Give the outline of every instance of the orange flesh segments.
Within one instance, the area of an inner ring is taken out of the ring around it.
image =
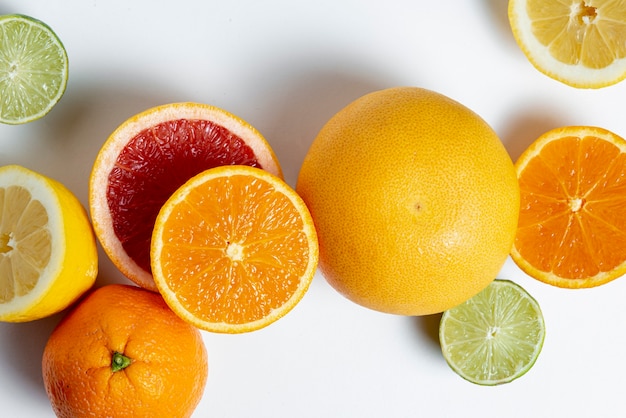
[[[529,161],[521,177],[522,201],[518,233],[516,239],[516,246],[527,261],[541,271],[551,272],[564,279],[583,279],[618,268],[626,259],[626,218],[622,212],[626,204],[626,183],[622,182],[626,174],[626,155],[614,144],[593,136],[581,137],[568,137],[548,144],[542,149],[540,157]],[[550,258],[545,254],[554,254]]]
[[[188,311],[194,315],[215,323],[244,324],[264,318],[273,310],[285,304],[299,288],[301,279],[309,264],[308,246],[301,217],[287,197],[275,192],[271,184],[259,181],[249,184],[249,179],[242,176],[233,176],[213,180],[197,187],[170,215],[170,219],[186,219],[184,224],[174,222],[163,234],[164,247],[161,256],[161,261],[168,269],[168,285]],[[259,303],[260,291],[264,299]],[[202,207],[203,212],[194,209]]]

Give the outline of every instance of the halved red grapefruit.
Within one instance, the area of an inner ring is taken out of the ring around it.
[[[158,212],[169,197],[190,178],[207,169],[225,165],[246,165],[263,169],[282,178],[282,171],[276,156],[269,144],[255,128],[240,118],[220,108],[204,104],[185,102],[167,104],[149,109],[130,118],[123,123],[111,134],[98,153],[91,173],[89,185],[89,206],[95,233],[104,250],[113,263],[125,276],[138,285],[149,290],[157,291],[150,269],[150,240]]]

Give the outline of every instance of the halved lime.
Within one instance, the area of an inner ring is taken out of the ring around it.
[[[29,16],[13,14],[0,16],[0,122],[10,124],[20,124],[36,120],[47,114],[60,99],[65,92],[68,75],[68,59],[66,51],[60,40],[48,25]]]
[[[443,356],[454,371],[466,380],[479,385],[496,385],[510,382],[526,373],[534,364],[542,348],[545,335],[545,326],[542,312],[536,300],[525,291],[522,287],[511,281],[505,280],[495,280],[485,289],[469,300],[444,312],[441,319],[439,334]]]

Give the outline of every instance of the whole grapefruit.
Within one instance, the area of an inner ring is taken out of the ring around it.
[[[319,267],[326,280],[339,292],[354,302],[377,311],[403,315],[423,315],[441,312],[465,301],[489,285],[497,276],[511,250],[516,230],[520,203],[519,186],[512,160],[494,130],[476,113],[456,101],[436,92],[416,87],[397,87],[370,93],[354,101],[331,118],[319,132],[303,161],[296,188],[309,208],[318,232],[320,251]]]

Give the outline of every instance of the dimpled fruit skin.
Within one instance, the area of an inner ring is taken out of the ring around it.
[[[416,87],[397,87],[370,93],[358,99],[339,112],[322,128],[305,157],[298,179],[296,189],[310,209],[318,234],[320,249],[320,270],[330,284],[348,299],[371,309],[400,315],[423,315],[441,312],[465,301],[489,285],[500,271],[512,247],[519,213],[519,186],[511,158],[496,134],[487,123],[471,110],[446,96]]]
[[[60,418],[91,417],[191,417],[202,397],[208,376],[208,362],[206,348],[199,330],[183,321],[170,310],[159,294],[130,285],[110,284],[94,290],[65,316],[49,337],[42,358],[42,376],[45,389],[56,416]],[[115,352],[130,359],[130,365],[120,370],[111,370]]]

